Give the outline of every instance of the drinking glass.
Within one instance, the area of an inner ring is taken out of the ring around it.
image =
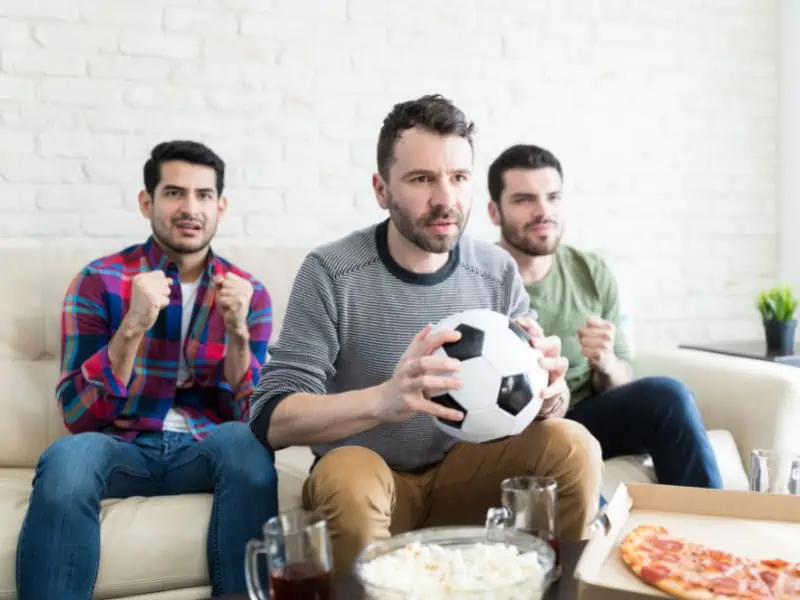
[[[756,449],[751,452],[749,482],[751,491],[781,494],[800,495],[800,454],[795,452],[771,449]]]
[[[507,527],[529,533],[547,542],[555,551],[555,566],[553,572],[553,580],[561,576],[560,546],[558,539],[557,496],[557,483],[553,477],[518,476],[505,479],[501,483],[501,500],[502,506],[488,509],[486,519],[486,528]]]
[[[251,540],[247,543],[245,559],[245,574],[250,599],[257,600],[332,600],[333,596],[331,577],[332,563],[332,554],[326,521],[313,512],[298,509],[281,513],[268,521],[263,528],[263,540]],[[258,568],[258,554],[266,555],[270,587],[265,591],[260,580]]]

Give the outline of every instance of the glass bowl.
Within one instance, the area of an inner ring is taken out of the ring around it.
[[[353,567],[354,577],[363,589],[365,600],[540,600],[549,586],[555,561],[555,551],[544,541],[530,534],[513,529],[472,526],[442,527],[422,529],[371,543],[356,557]],[[402,573],[397,562],[386,568],[385,558],[414,544],[440,546],[448,550],[470,550],[475,553],[470,561],[463,558],[458,563],[460,576],[484,581],[452,581],[449,588],[438,582],[445,578],[442,574],[435,574],[429,562],[413,571]],[[497,552],[503,551],[496,546],[509,546],[528,562],[521,568],[510,565],[509,555],[497,555],[488,565],[486,553],[480,557],[475,549],[478,544],[485,544]],[[478,567],[482,561],[486,566],[482,573]],[[396,580],[389,583],[390,576]]]

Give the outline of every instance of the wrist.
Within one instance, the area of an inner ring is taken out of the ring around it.
[[[594,368],[598,375],[605,377],[610,376],[614,371],[616,369],[617,359],[615,355],[611,354],[611,355],[597,363]]]
[[[120,329],[121,335],[124,340],[132,340],[143,337],[143,336],[150,327],[143,327],[140,320],[132,313],[128,312],[123,319],[120,325]]]
[[[231,343],[245,344],[249,343],[250,339],[249,330],[245,327],[228,328],[227,331],[228,336]]]
[[[368,390],[366,406],[367,417],[380,423],[384,422],[382,408],[385,403],[386,393],[387,395],[388,381],[373,387]]]

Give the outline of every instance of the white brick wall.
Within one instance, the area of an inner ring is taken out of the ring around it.
[[[453,97],[477,122],[477,196],[470,231],[494,240],[486,214],[485,167],[503,147],[522,140],[546,145],[564,160],[570,210],[568,241],[603,251],[619,267],[636,311],[639,345],[760,334],[753,295],[776,276],[777,9],[775,0],[408,0],[30,0],[0,0],[0,244],[24,246],[58,237],[77,244],[110,237],[122,243],[146,236],[148,224],[134,213],[142,163],[151,145],[171,137],[192,137],[208,142],[224,156],[230,167],[231,214],[221,235],[258,244],[311,245],[380,218],[369,187],[380,120],[394,102],[431,91]]]
[[[778,220],[780,241],[779,254],[781,279],[793,285],[800,292],[800,236],[797,229],[800,218],[800,153],[800,79],[797,75],[800,71],[800,3],[793,0],[779,0],[780,54],[780,88],[778,121],[779,149],[778,168],[779,176],[778,181],[779,215]]]

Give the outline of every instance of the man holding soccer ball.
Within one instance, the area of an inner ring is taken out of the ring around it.
[[[317,248],[306,257],[295,279],[279,339],[251,401],[251,428],[263,443],[276,450],[293,445],[309,445],[317,458],[302,492],[304,505],[321,513],[328,521],[336,571],[347,571],[358,552],[371,541],[429,525],[483,524],[487,509],[499,503],[502,479],[527,474],[555,476],[559,489],[559,514],[562,540],[581,539],[597,508],[602,464],[599,444],[581,424],[561,418],[570,400],[564,376],[567,366],[557,338],[546,338],[526,316],[530,302],[512,257],[492,243],[480,242],[462,234],[471,210],[473,183],[472,125],[458,108],[440,96],[427,96],[395,105],[385,119],[377,143],[377,170],[372,181],[377,201],[390,218]],[[460,442],[434,426],[431,416],[458,421],[463,413],[429,400],[433,395],[460,387],[458,360],[432,354],[443,344],[459,340],[458,331],[432,331],[431,325],[454,313],[471,309],[491,309],[519,321],[534,337],[544,356],[540,364],[551,374],[539,418],[520,434],[483,445]]]
[[[650,453],[658,481],[664,484],[712,488],[722,488],[720,472],[703,423],[691,393],[684,384],[671,378],[657,377],[632,380],[630,350],[626,339],[616,280],[605,262],[596,255],[560,243],[563,231],[562,166],[551,152],[533,145],[515,145],[502,152],[490,166],[488,176],[490,217],[501,230],[500,245],[516,259],[533,306],[538,314],[538,322],[547,334],[559,336],[569,364],[567,379],[571,392],[571,403],[565,417],[581,423],[600,441],[605,459],[623,455]]]

